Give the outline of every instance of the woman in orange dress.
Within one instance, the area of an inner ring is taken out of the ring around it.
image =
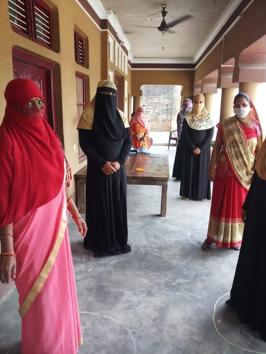
[[[153,142],[152,138],[149,135],[149,125],[147,119],[145,119],[144,115],[144,111],[142,107],[138,107],[133,115],[131,120],[130,121],[130,129],[133,147],[139,152],[145,152],[147,153]]]

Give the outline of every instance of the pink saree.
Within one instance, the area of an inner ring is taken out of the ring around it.
[[[81,343],[81,333],[76,290],[70,246],[68,235],[65,189],[64,183],[61,190],[53,200],[30,212],[14,224],[14,247],[17,258],[17,267],[16,286],[18,291],[20,308],[19,312],[22,319],[22,354],[76,354]]]

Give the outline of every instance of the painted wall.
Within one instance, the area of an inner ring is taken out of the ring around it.
[[[183,85],[182,93],[181,91],[182,96],[189,96],[193,94],[194,72],[187,70],[141,70],[133,69],[132,72],[132,88],[131,86],[133,96],[140,96],[141,94],[140,89],[141,85],[147,84],[172,85]]]

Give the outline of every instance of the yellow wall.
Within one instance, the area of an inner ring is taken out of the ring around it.
[[[194,72],[187,70],[137,70],[133,69],[132,72],[132,88],[131,86],[133,96],[141,96],[140,87],[143,85],[153,84],[166,85],[183,85],[182,96],[189,96],[193,94],[193,90]]]

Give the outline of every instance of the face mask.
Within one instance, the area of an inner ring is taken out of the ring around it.
[[[246,117],[250,111],[250,107],[248,105],[247,107],[235,108],[234,107],[234,112],[237,117],[238,118],[242,119]]]
[[[201,112],[204,108],[204,103],[194,103],[193,108],[193,112],[197,114]]]

